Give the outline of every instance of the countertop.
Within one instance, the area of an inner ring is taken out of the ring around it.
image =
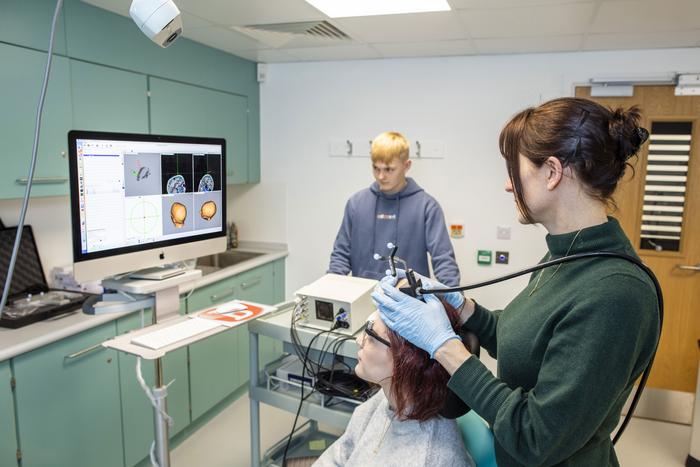
[[[0,328],[0,362],[41,347],[64,338],[115,320],[134,312],[127,312],[113,313],[95,316],[82,313],[79,308],[75,311],[17,329]],[[197,288],[208,285],[287,256],[288,252],[286,245],[282,244],[261,242],[248,242],[240,241],[237,251],[264,253],[263,255],[247,260],[229,267],[218,269],[205,266],[201,267],[204,276],[196,280],[179,286],[180,294],[187,293]]]

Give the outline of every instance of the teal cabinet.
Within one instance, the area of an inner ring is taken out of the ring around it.
[[[16,404],[18,416],[18,436],[21,443],[23,467],[67,466],[76,467],[120,467],[124,466],[120,405],[119,375],[116,351],[103,348],[100,343],[115,336],[117,326],[112,322],[81,333],[19,356],[13,359],[16,382]]]
[[[121,404],[125,465],[132,466],[148,456],[151,444],[154,440],[153,409],[145,393],[136,379],[136,357],[120,352],[118,356],[120,377]],[[189,402],[189,383],[187,361],[187,348],[182,348],[168,354],[163,360],[164,383],[173,383],[168,387],[167,404],[167,412],[173,419],[173,424],[170,428],[170,437],[174,436],[190,423]],[[122,334],[142,327],[141,313],[137,312],[117,320],[117,333]],[[155,365],[153,361],[142,360],[141,369],[145,380],[151,389],[155,385]],[[143,311],[143,322],[147,327],[152,321],[152,309]]]
[[[231,393],[238,387],[239,378],[237,372],[237,362],[235,358],[237,351],[239,334],[231,330],[208,338],[195,344],[189,345],[190,367],[191,414],[194,421]],[[193,313],[215,304],[231,300],[235,298],[234,278],[230,278],[202,288],[193,292],[188,301],[188,313]]]
[[[0,465],[5,466],[12,466],[17,465],[17,441],[15,427],[15,415],[12,395],[11,382],[11,373],[9,361],[0,362]]]
[[[0,198],[18,198],[24,196],[34,137],[36,113],[39,100],[46,59],[46,53],[0,43],[0,87],[3,91],[0,98],[0,140],[2,144],[0,156],[4,162],[0,178]],[[53,60],[50,80],[45,100],[40,141],[32,196],[66,195],[68,191],[67,133],[71,128],[71,104],[68,59],[56,55]]]
[[[248,182],[248,105],[246,97],[157,78],[149,77],[151,133],[158,134],[215,137],[226,139],[226,178],[228,184]]]
[[[56,4],[56,0],[1,0],[0,5],[0,41],[19,45],[44,51],[48,50],[49,38],[52,20]],[[63,12],[61,12],[57,22],[54,40],[54,53],[65,54],[66,50],[66,41]]]
[[[112,68],[74,60],[70,60],[71,86],[73,102],[73,128],[83,130],[105,131],[133,133],[148,133],[148,116],[147,79],[145,75],[119,70]]]
[[[236,287],[239,292],[237,298],[270,305],[277,303],[275,292],[274,263],[270,263],[236,276]],[[259,336],[259,363],[261,368],[280,356],[282,351],[282,342],[265,336]],[[248,381],[249,365],[249,354],[247,326],[241,332],[239,347],[239,364],[243,371],[243,382]]]

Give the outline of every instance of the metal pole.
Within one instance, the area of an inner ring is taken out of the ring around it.
[[[258,334],[250,331],[249,336],[249,366],[250,370],[249,381],[250,420],[251,434],[251,467],[260,467],[260,402],[253,397],[253,389],[257,387],[259,383],[259,357]]]
[[[156,384],[153,393],[156,401],[157,409],[154,408],[155,447],[155,452],[159,467],[170,467],[169,437],[169,431],[168,424],[162,414],[167,412],[167,387],[163,382],[163,371],[161,357],[155,361],[156,375]]]

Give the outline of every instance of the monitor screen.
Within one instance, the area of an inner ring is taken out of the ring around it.
[[[69,135],[71,201],[74,259],[77,262],[226,236],[226,216],[225,143],[224,139],[71,131]]]

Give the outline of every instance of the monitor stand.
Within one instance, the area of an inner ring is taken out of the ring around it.
[[[186,267],[180,264],[171,264],[162,266],[149,268],[131,272],[128,277],[131,279],[136,279],[155,280],[157,281],[166,279],[183,274],[187,271]]]

